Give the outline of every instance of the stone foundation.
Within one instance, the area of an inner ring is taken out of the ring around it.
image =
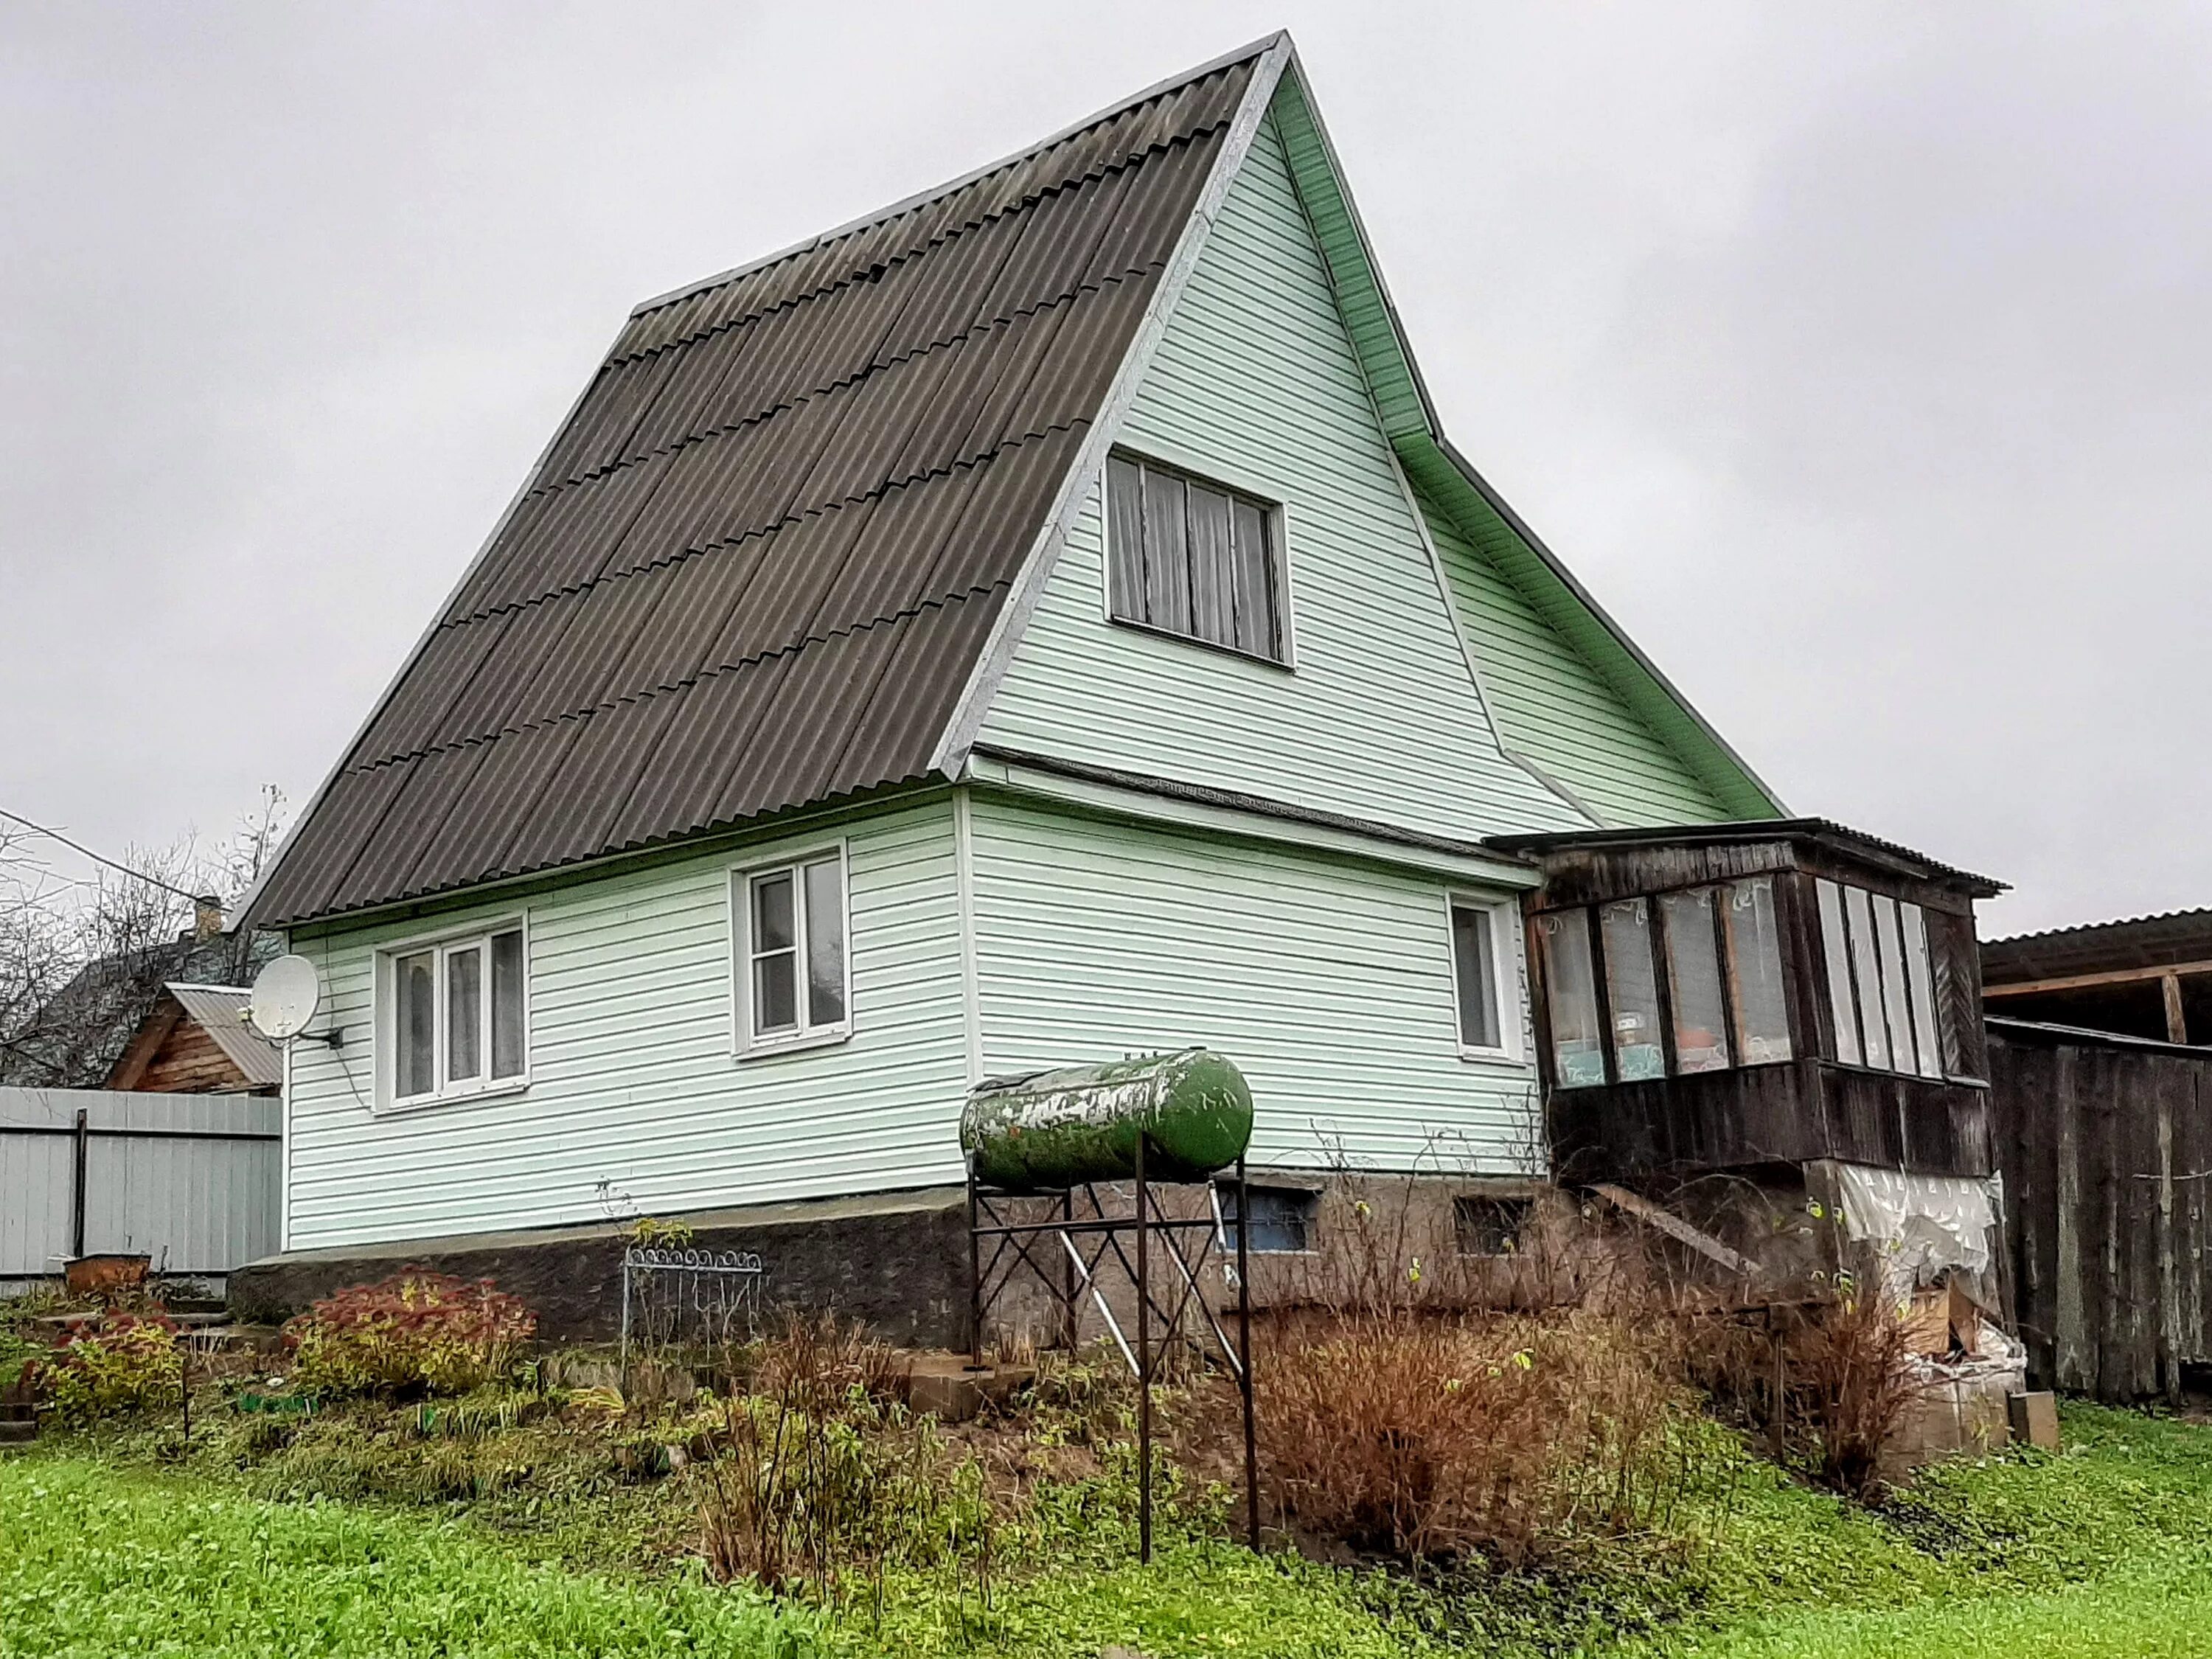
[[[866,1323],[891,1342],[911,1346],[959,1346],[966,1340],[968,1265],[964,1194],[958,1188],[701,1212],[684,1218],[694,1230],[690,1249],[758,1253],[764,1268],[763,1305],[831,1312]],[[623,1255],[629,1229],[626,1223],[574,1228],[457,1236],[282,1254],[249,1264],[231,1274],[228,1287],[231,1310],[239,1319],[276,1323],[340,1288],[375,1281],[410,1265],[471,1279],[489,1278],[538,1313],[540,1340],[551,1343],[611,1340],[620,1334]]]

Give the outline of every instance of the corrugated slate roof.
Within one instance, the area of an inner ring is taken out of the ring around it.
[[[246,1022],[246,1012],[251,994],[250,988],[200,985],[171,981],[165,988],[246,1078],[250,1088],[281,1088],[283,1080],[282,1055],[276,1045]]]
[[[923,777],[1008,592],[1138,331],[1267,42],[983,173],[775,258],[638,308],[517,503],[285,848],[253,907],[259,925],[283,926],[664,842],[787,808]]]

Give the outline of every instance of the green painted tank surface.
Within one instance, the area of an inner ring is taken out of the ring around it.
[[[1171,1182],[1200,1181],[1235,1163],[1249,1145],[1253,1121],[1251,1093],[1236,1064],[1223,1055],[1200,1048],[982,1083],[971,1094],[962,1117],[961,1140],[981,1183],[1016,1192],[1054,1191],[1086,1182],[1133,1179],[1139,1136],[1146,1137],[1146,1177]]]

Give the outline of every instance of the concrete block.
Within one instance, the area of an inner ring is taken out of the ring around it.
[[[2061,1446],[2060,1431],[2054,1393],[2045,1391],[2014,1393],[2008,1396],[2007,1403],[2013,1438],[2043,1449],[2056,1450]]]

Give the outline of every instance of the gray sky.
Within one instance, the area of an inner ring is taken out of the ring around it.
[[[2212,7],[2098,4],[1304,4],[1060,3],[100,5],[0,3],[0,803],[108,848],[225,832],[266,781],[304,802],[470,558],[635,301],[778,247],[1024,144],[1152,81],[1285,23],[1293,30],[1432,388],[1455,440],[1786,799],[2016,884],[1984,917],[1985,933],[2212,902],[2212,784],[2202,731],[2212,589]]]

